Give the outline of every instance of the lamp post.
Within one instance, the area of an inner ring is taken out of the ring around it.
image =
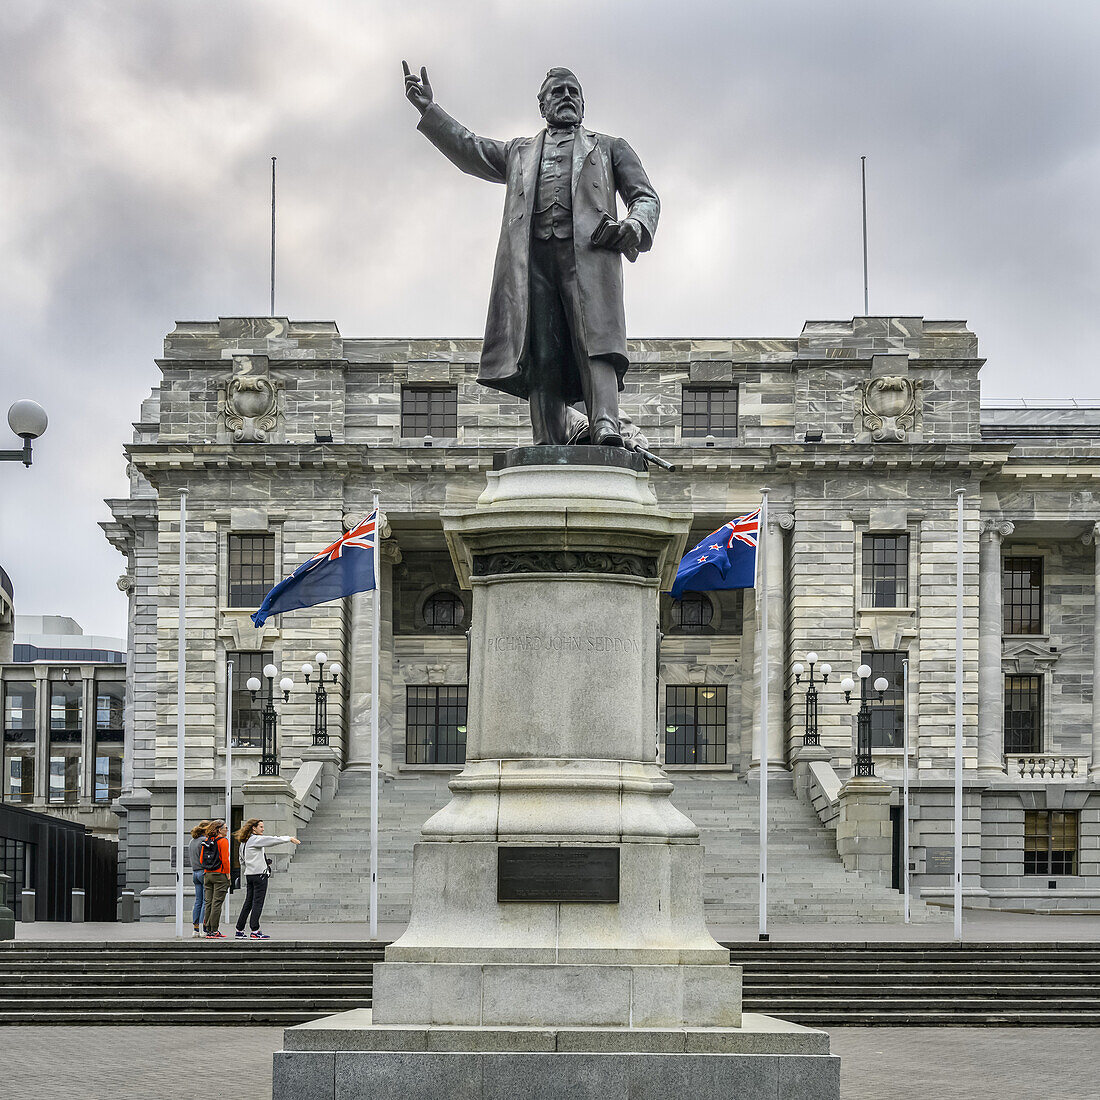
[[[314,746],[327,746],[329,742],[327,728],[327,692],[325,688],[325,665],[328,661],[328,655],[319,651],[315,656],[317,667],[317,686],[315,690],[315,719],[313,741]],[[338,679],[342,669],[339,662],[333,662],[330,666],[331,684],[338,684]],[[307,662],[300,666],[307,686],[314,672],[313,665]]]
[[[867,686],[872,671],[868,665],[862,663],[856,671],[860,681],[860,707],[857,717],[857,749],[855,771],[857,777],[871,777],[875,776],[871,742],[871,713],[868,703]],[[873,688],[881,701],[889,685],[888,679],[879,677],[874,680]],[[855,686],[854,681],[847,676],[840,685],[845,694],[845,701],[849,703]]]
[[[818,663],[818,653],[810,651],[805,657],[805,663],[810,667],[806,692],[805,721],[803,744],[807,746],[816,746],[820,744],[818,728],[818,693],[815,681],[815,667]],[[825,685],[832,670],[829,664],[823,662],[820,666],[821,683]],[[800,683],[802,675],[807,671],[801,662],[796,662],[793,666],[796,684]]]
[[[277,715],[274,705],[274,680],[278,673],[277,667],[273,664],[267,664],[263,670],[263,675],[267,682],[267,694],[262,706],[262,743],[259,775],[264,776],[277,776],[279,772],[277,749]],[[261,688],[261,682],[257,677],[251,677],[246,684],[253,702]],[[293,686],[293,681],[287,676],[280,680],[279,686],[285,701],[289,700],[289,693]]]
[[[34,401],[25,399],[17,401],[10,406],[7,416],[9,426],[13,432],[23,440],[23,448],[14,450],[0,450],[0,460],[20,461],[28,468],[32,463],[32,440],[44,434],[48,424],[48,418],[44,409]]]

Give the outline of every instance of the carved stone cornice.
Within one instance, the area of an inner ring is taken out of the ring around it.
[[[538,573],[595,573],[636,576],[649,579],[658,577],[657,559],[649,556],[610,552],[555,550],[538,550],[509,553],[504,552],[473,556],[471,574],[475,576]]]
[[[795,524],[795,517],[790,511],[774,512],[769,511],[768,518],[768,528],[778,527],[782,531],[788,531],[792,530]]]

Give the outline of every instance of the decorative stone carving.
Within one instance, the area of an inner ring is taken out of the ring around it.
[[[262,356],[233,356],[234,372],[226,388],[223,412],[226,428],[233,433],[233,443],[261,443],[267,441],[269,433],[277,424],[278,384],[267,374],[267,358]]]
[[[1060,653],[1059,648],[1028,640],[1004,644],[1002,659],[1002,672],[1010,674],[1022,674],[1027,675],[1044,674],[1053,670],[1059,659]]]
[[[129,574],[121,574],[116,581],[116,586],[120,592],[127,593],[133,589],[135,582],[135,578]]]
[[[913,380],[905,375],[873,377],[860,387],[856,400],[856,409],[863,431],[869,432],[872,442],[905,442],[908,435],[922,433],[923,395],[923,380]]]
[[[987,519],[982,522],[981,533],[982,538],[992,541],[1000,542],[1004,538],[1012,535],[1015,529],[1014,524],[1009,520]]]
[[[516,553],[500,553],[474,556],[472,574],[479,576],[521,573],[572,573],[581,572],[629,575],[650,578],[657,577],[657,563],[656,558],[625,554],[578,551],[528,551]]]

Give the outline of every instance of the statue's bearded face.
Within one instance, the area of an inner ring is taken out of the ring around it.
[[[583,119],[583,97],[579,82],[572,78],[565,76],[551,80],[541,91],[539,100],[541,114],[550,125],[563,128],[576,127]]]

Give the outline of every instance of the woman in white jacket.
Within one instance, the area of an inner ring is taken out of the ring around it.
[[[268,836],[264,834],[264,822],[260,819],[248,819],[235,834],[235,838],[240,842],[239,855],[241,874],[246,886],[246,896],[236,924],[236,938],[246,938],[245,925],[250,917],[251,939],[269,939],[259,929],[259,922],[265,900],[270,872],[270,864],[263,849],[277,844],[290,843],[297,845],[301,842],[292,836]]]

